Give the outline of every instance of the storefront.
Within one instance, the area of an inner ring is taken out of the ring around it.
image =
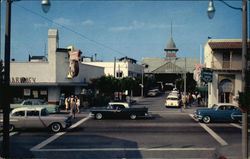
[[[58,48],[59,44],[59,38],[57,30],[48,30],[48,57],[44,57],[42,60],[32,60],[32,56],[28,62],[11,62],[10,69],[10,81],[12,96],[12,102],[18,102],[23,99],[29,99],[27,98],[38,99],[45,99],[50,104],[59,104],[63,96],[73,95],[77,95],[81,93],[82,89],[87,87],[91,79],[98,78],[104,75],[104,68],[102,67],[94,66],[83,64],[79,62],[80,56],[83,52],[80,50],[76,50],[72,47],[68,48]]]

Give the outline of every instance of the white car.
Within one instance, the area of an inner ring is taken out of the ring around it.
[[[179,101],[178,96],[173,95],[169,95],[166,100],[165,105],[167,107],[180,107],[180,99]]]
[[[72,121],[71,120],[71,116],[67,115],[56,114],[52,115],[48,113],[47,109],[43,107],[22,107],[20,108],[16,108],[11,111],[10,116],[10,126],[9,131],[12,131],[17,128],[47,128],[53,132],[58,132],[70,126]],[[4,121],[0,120],[0,124]]]

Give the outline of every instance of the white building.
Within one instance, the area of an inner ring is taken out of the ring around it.
[[[208,84],[208,107],[210,107],[215,103],[233,103],[237,104],[238,92],[241,91],[242,77],[241,78],[242,64],[242,43],[240,39],[211,39],[206,43],[204,51],[205,59],[205,67],[213,71],[213,75],[212,82]]]
[[[104,75],[104,68],[96,66],[84,64],[79,63],[79,73],[76,77],[72,78],[66,78],[69,70],[69,62],[68,49],[59,48],[59,38],[57,30],[48,30],[48,60],[44,59],[36,60],[32,59],[28,62],[11,62],[10,67],[10,83],[14,90],[13,96],[20,98],[43,98],[47,99],[50,104],[58,104],[61,95],[63,94],[67,95],[72,94],[81,94],[82,88],[87,86],[91,79],[100,77]]]
[[[141,77],[142,72],[143,70],[143,66],[138,64],[136,64],[136,60],[126,57],[122,57],[124,58],[120,58],[118,61],[112,62],[83,62],[83,64],[86,64],[94,66],[104,67],[104,72],[106,76],[112,76],[117,78],[130,77]]]

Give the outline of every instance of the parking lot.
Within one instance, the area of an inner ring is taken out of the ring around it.
[[[228,158],[241,158],[241,131],[239,123],[212,123],[206,125],[195,121],[191,115],[195,108],[190,108],[183,111],[179,109],[167,109],[163,106],[164,96],[159,97],[145,98],[139,101],[137,105],[148,106],[153,118],[132,120],[126,119],[112,119],[96,120],[89,118],[87,112],[78,114],[72,126],[68,130],[54,134],[44,130],[22,130],[15,132],[10,138],[11,144],[11,156],[14,158],[20,157],[25,158],[195,158],[217,158],[220,156],[224,156]]]

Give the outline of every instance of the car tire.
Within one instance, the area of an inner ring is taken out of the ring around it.
[[[14,125],[10,124],[9,127],[9,132],[10,132],[14,131],[15,127]]]
[[[130,119],[135,120],[137,118],[136,114],[131,114],[130,117]]]
[[[202,119],[203,122],[207,124],[211,122],[211,117],[209,116],[204,116]]]
[[[102,113],[96,113],[95,117],[97,120],[101,120],[103,117]]]
[[[50,127],[50,130],[55,133],[56,133],[60,131],[62,127],[60,123],[52,123]]]

